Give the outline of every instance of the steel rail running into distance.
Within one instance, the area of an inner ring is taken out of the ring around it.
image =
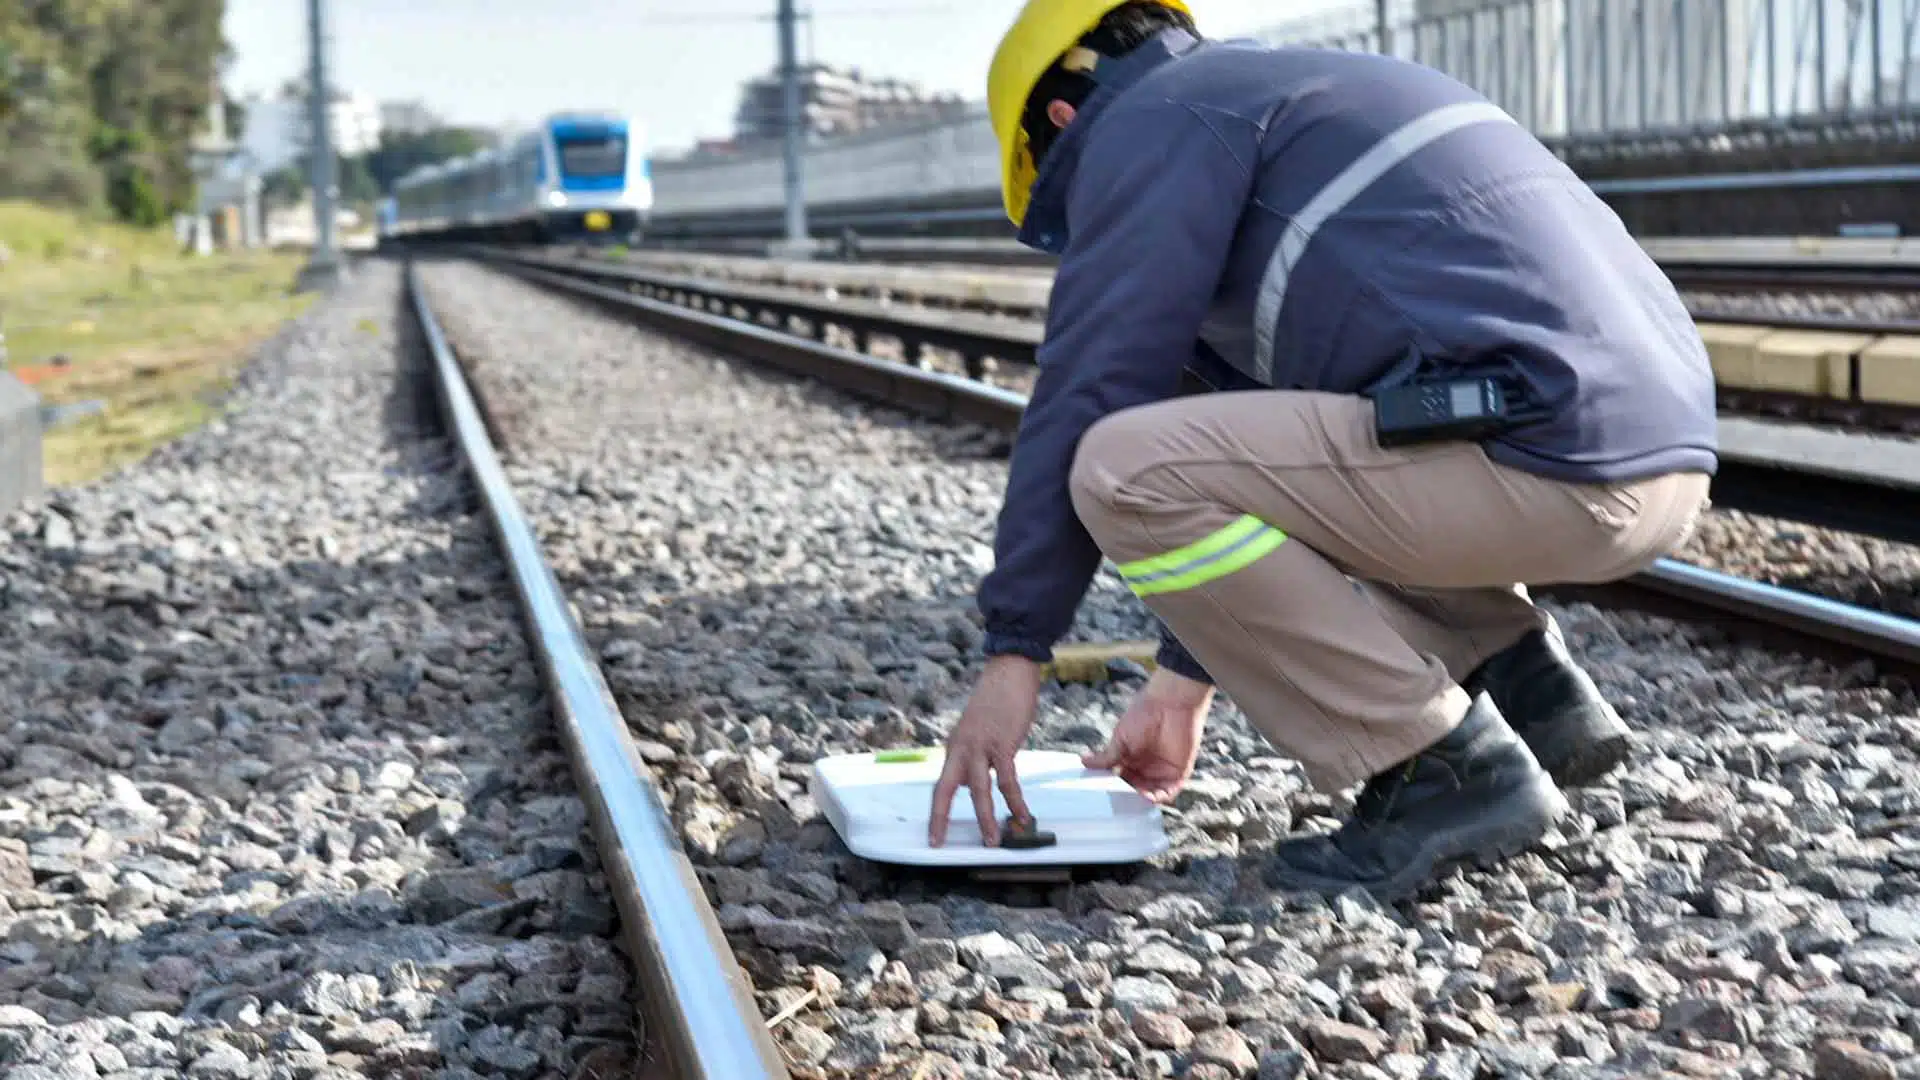
[[[737,313],[748,322],[788,325],[796,319],[811,326],[816,336],[829,324],[850,330],[864,344],[873,335],[898,340],[908,357],[929,345],[961,356],[967,380],[982,386],[989,362],[1032,365],[1043,330],[1038,320],[998,317],[977,312],[891,304],[856,297],[840,298],[792,288],[666,274],[620,262],[580,262],[517,249],[471,246],[451,249],[524,271],[541,271],[586,279],[684,307]],[[1920,472],[1908,482],[1798,462],[1790,468],[1730,445],[1724,453],[1713,490],[1720,506],[1905,543],[1920,543]],[[1847,423],[1914,424],[1911,410],[1837,401],[1816,406],[1828,413],[1847,415]],[[1782,405],[1780,394],[1734,393],[1744,407],[1776,410],[1811,409],[1817,405],[1795,401]]]
[[[504,257],[565,272],[632,281],[654,289],[700,294],[717,303],[732,300],[768,308],[792,308],[792,313],[806,318],[834,316],[846,326],[904,330],[913,341],[971,355],[984,350],[1001,359],[1030,362],[1039,343],[1038,325],[1029,329],[1000,316],[988,321],[946,308],[902,309],[898,304],[870,304],[866,311],[858,297],[810,298],[791,286],[758,286],[731,280],[667,273],[615,261],[583,262],[565,257],[579,249],[453,245],[451,250],[494,258]],[[1840,333],[1920,336],[1920,319],[1865,319],[1829,314],[1766,314],[1712,310],[1690,305],[1689,312],[1697,321]],[[1727,264],[1714,271],[1731,280],[1739,274],[1754,273],[1756,282],[1771,272],[1771,267],[1750,263]],[[1022,305],[1000,309],[1002,314],[1040,315],[1042,307]],[[949,267],[936,260],[930,269],[970,270],[974,265],[955,258]],[[652,254],[698,256],[706,253],[676,249],[652,249]],[[816,265],[831,268],[837,264],[825,260]],[[1882,272],[1870,266],[1860,273]]]
[[[1840,293],[1920,291],[1920,261],[1910,264],[1871,262],[1848,263],[1818,260],[1715,260],[1697,256],[1661,256],[1655,260],[1677,288],[1705,290],[1836,292]],[[816,265],[831,267],[849,262],[965,272],[1011,266],[1043,270],[1058,262],[1050,257],[1030,259],[979,257],[958,246],[935,243],[911,248],[857,249],[853,257],[820,259]],[[1731,324],[1764,325],[1784,329],[1848,333],[1920,335],[1920,319],[1869,319],[1829,314],[1764,314],[1709,310],[1696,306],[1689,309],[1697,320]],[[664,247],[646,249],[649,254],[698,258],[703,255],[757,259],[766,258],[765,243],[726,248]],[[576,253],[584,249],[555,246],[543,250],[530,247],[515,249],[529,253],[550,255]]]
[[[1834,261],[1826,262],[1722,262],[1693,258],[1658,258],[1659,267],[1676,286],[1685,289],[1796,290],[1844,293],[1920,291],[1920,263],[1907,265],[1854,264]],[[1920,331],[1920,323],[1915,323],[1909,332]]]
[[[478,404],[421,288],[416,268],[409,262],[405,278],[413,309],[432,351],[437,394],[444,417],[489,512],[499,545],[508,563],[559,728],[594,827],[599,859],[621,912],[625,944],[637,970],[649,1040],[656,1040],[677,1080],[787,1080],[789,1075],[656,789],[650,780],[610,691],[499,462]]]
[[[1835,258],[1714,260],[1711,256],[1689,254],[1682,256],[1656,255],[1657,264],[1678,287],[1700,289],[1788,289],[1847,293],[1920,291],[1920,262],[1857,261]],[[816,255],[828,260],[916,264],[939,263],[987,267],[1049,267],[1058,259],[1026,248],[1011,239],[985,238],[865,236],[850,230],[816,241]],[[678,238],[658,244],[659,251],[764,256],[768,241],[763,237],[716,238]]]
[[[591,279],[604,273],[598,267],[542,266],[542,260],[495,250],[470,249],[469,256],[530,281],[579,297],[610,305],[680,337],[863,396],[943,419],[976,423],[1005,432],[1017,430],[1027,400],[1023,395],[961,376],[933,372],[831,346],[790,332],[637,294],[631,281],[617,288]],[[1850,656],[1868,655],[1892,670],[1920,674],[1920,622],[1702,568],[1664,558],[1648,570],[1622,582],[1596,587],[1550,588],[1543,592],[1596,593],[1672,610],[1675,601],[1695,620],[1703,610],[1761,631],[1763,636],[1783,635],[1798,646]]]

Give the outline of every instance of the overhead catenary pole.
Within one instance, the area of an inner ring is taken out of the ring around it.
[[[335,171],[330,126],[326,61],[326,0],[308,0],[310,51],[309,119],[311,134],[309,142],[310,176],[315,218],[315,240],[310,260],[302,275],[306,286],[323,286],[345,271],[336,246],[334,199]]]
[[[1392,30],[1390,18],[1390,0],[1375,0],[1375,11],[1376,30],[1379,44],[1379,52],[1384,55],[1392,55],[1393,51]]]
[[[808,230],[805,207],[801,152],[804,121],[801,107],[800,76],[797,54],[797,16],[794,0],[778,0],[777,16],[783,89],[783,133],[786,239],[790,254],[798,257],[806,252],[808,245]]]

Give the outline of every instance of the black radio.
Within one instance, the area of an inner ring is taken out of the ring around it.
[[[1444,441],[1477,441],[1507,430],[1524,421],[1524,417],[1513,409],[1501,380],[1494,376],[1448,378],[1402,385],[1374,392],[1376,434],[1380,446],[1389,447]]]

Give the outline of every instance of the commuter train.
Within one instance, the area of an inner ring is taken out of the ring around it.
[[[582,239],[615,242],[631,241],[646,223],[653,205],[651,165],[637,126],[624,117],[605,113],[570,113],[550,115],[535,129],[473,155],[417,169],[396,182],[390,203],[380,211],[381,243],[413,239],[532,241]]]

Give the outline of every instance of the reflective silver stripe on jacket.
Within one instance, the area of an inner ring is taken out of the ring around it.
[[[1464,126],[1489,121],[1517,122],[1496,105],[1482,102],[1443,106],[1406,123],[1376,144],[1325,185],[1289,223],[1271,257],[1257,296],[1254,327],[1256,376],[1263,385],[1273,385],[1274,353],[1277,320],[1287,293],[1291,273],[1319,228],[1384,174],[1433,141]]]

